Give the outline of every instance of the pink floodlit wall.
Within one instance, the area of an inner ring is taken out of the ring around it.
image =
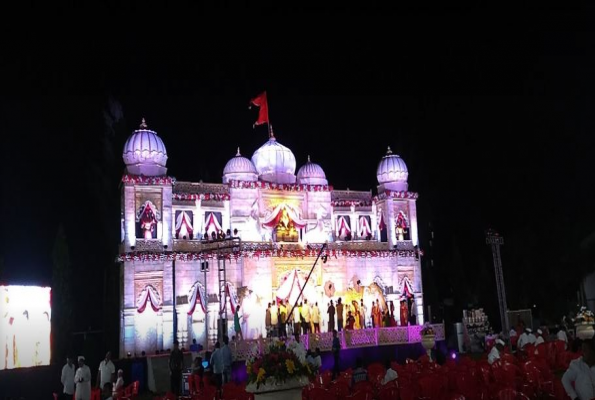
[[[0,286],[0,370],[28,367],[49,365],[50,361],[51,311],[51,288],[47,287],[27,286]]]

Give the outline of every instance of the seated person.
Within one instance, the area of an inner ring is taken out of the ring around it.
[[[108,382],[104,384],[101,398],[104,400],[113,400],[113,384],[110,382]]]
[[[392,365],[390,361],[390,359],[386,359],[385,364],[386,372],[384,377],[381,383],[384,385],[398,378],[398,375],[396,371],[392,369]]]
[[[113,396],[116,397],[118,393],[123,392],[124,388],[123,370],[119,369],[117,373],[118,378],[117,379],[116,383],[113,388]]]
[[[367,370],[363,368],[363,362],[362,360],[359,356],[356,360],[356,367],[352,374],[352,385],[354,385],[359,382],[368,380],[368,377]]]
[[[321,366],[322,366],[321,355],[320,349],[317,347],[313,359],[314,357],[314,365],[317,370],[320,370]]]

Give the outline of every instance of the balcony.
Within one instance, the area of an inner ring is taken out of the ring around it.
[[[332,242],[328,244],[328,250],[363,251],[386,251],[390,250],[388,243],[371,240],[352,240],[348,241]],[[178,239],[173,239],[173,251],[190,253],[214,250],[226,246],[230,240],[218,241],[184,240]],[[242,241],[241,246],[242,250],[254,251],[257,250],[270,250],[282,248],[293,251],[305,249],[306,245],[301,243],[291,242],[250,242]],[[138,252],[162,252],[164,249],[161,239],[137,239],[133,251]],[[406,240],[397,242],[396,249],[400,251],[416,251],[410,240]],[[311,244],[312,249],[320,248],[321,244]],[[123,243],[120,247],[121,252],[127,251]]]

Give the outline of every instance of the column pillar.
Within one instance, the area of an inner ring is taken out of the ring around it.
[[[416,206],[416,201],[416,199],[409,200],[409,209],[410,231],[410,238],[414,246],[418,245],[419,242],[418,237],[417,215]]]
[[[202,203],[201,199],[197,199],[196,201],[195,199],[195,210],[194,215],[195,215],[193,223],[194,229],[194,239],[198,239],[204,233],[203,230],[203,225],[204,217],[201,218],[201,203]]]
[[[374,239],[379,239],[378,223],[377,216],[377,209],[375,201],[372,205],[372,214],[370,219],[371,225],[372,234]]]
[[[387,232],[389,247],[392,248],[397,244],[396,229],[395,217],[394,213],[393,200],[388,197],[385,203],[386,211],[386,218]]]

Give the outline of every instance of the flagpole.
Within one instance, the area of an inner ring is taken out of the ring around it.
[[[268,94],[266,95],[267,107],[267,116],[268,120],[267,122],[269,134],[269,140],[274,138],[275,140],[272,126],[270,122],[270,105],[268,99]]]

